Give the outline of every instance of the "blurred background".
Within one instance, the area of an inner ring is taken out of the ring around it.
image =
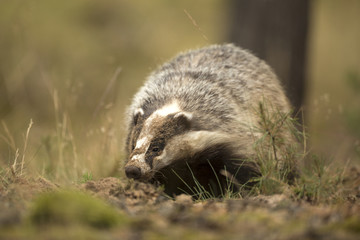
[[[322,0],[201,0],[197,1],[185,0],[132,1],[128,0],[26,0],[1,0],[0,8],[0,170],[4,172],[7,166],[24,162],[27,172],[41,175],[56,181],[75,181],[87,173],[97,177],[122,175],[118,169],[123,161],[122,143],[124,136],[123,121],[125,108],[131,101],[133,95],[151,71],[181,51],[217,43],[231,42],[249,49],[272,66],[281,79],[300,119],[304,122],[309,135],[307,146],[310,150],[338,163],[360,164],[360,1]]]

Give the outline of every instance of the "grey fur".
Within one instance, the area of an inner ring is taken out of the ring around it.
[[[247,51],[231,44],[224,45],[214,45],[180,54],[151,74],[143,86],[134,97],[133,101],[127,112],[127,131],[126,150],[128,158],[132,153],[132,148],[139,135],[144,129],[143,123],[155,111],[172,102],[175,98],[182,111],[191,114],[191,127],[186,131],[207,131],[215,134],[210,136],[200,144],[217,146],[222,143],[226,145],[226,149],[229,153],[228,158],[248,158],[254,154],[253,143],[262,135],[258,130],[259,117],[255,110],[261,101],[269,102],[278,111],[286,113],[292,109],[276,76],[267,64]],[[172,148],[174,158],[170,165],[180,160],[185,161],[192,156],[177,156],[181,151],[184,139],[177,137],[176,147]],[[197,143],[191,144],[185,143],[189,147],[182,149],[193,155],[202,148],[191,150]],[[127,166],[137,164],[128,162]],[[151,173],[149,177],[155,177]]]

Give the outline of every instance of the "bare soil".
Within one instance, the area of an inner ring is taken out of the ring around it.
[[[150,184],[129,181],[111,177],[66,187],[56,185],[42,178],[34,179],[15,178],[11,184],[0,186],[0,239],[153,239],[166,238],[187,239],[360,239],[360,171],[354,168],[349,172],[348,176],[344,181],[344,187],[348,188],[348,195],[342,202],[314,203],[289,197],[287,193],[268,196],[261,195],[238,199],[214,199],[199,201],[195,201],[188,195],[182,194],[173,199],[164,195],[161,190]],[[46,201],[47,197],[69,191],[74,192],[76,196],[66,195],[69,200],[57,202],[53,200]],[[80,200],[76,195],[86,196]],[[74,208],[67,212],[71,204]],[[92,218],[102,219],[94,222]],[[94,211],[97,207],[102,210]]]

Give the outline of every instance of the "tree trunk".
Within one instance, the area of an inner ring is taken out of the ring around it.
[[[300,109],[303,102],[305,86],[305,73],[306,49],[309,9],[309,0],[230,0],[230,31],[229,35],[230,41],[237,44],[242,47],[250,50],[256,55],[267,62],[271,66],[282,81],[288,96],[296,111]]]

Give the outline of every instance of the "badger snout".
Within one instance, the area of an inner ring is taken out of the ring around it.
[[[141,175],[141,169],[139,167],[133,166],[129,166],[125,167],[125,173],[128,178],[132,178],[138,180],[136,179],[140,179]]]

